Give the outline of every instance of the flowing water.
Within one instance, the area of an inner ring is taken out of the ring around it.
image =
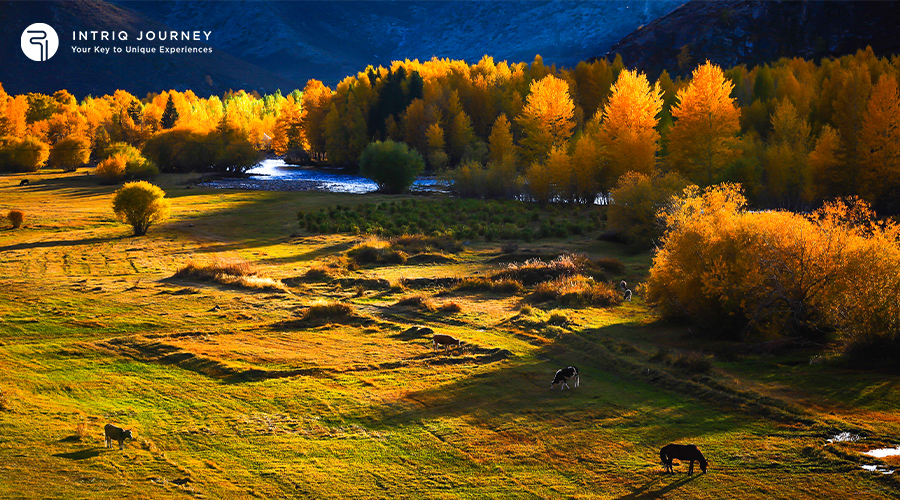
[[[210,187],[238,189],[290,191],[325,191],[339,193],[352,193],[361,194],[377,191],[377,185],[369,179],[356,175],[350,175],[332,171],[288,165],[281,159],[267,159],[248,171],[249,178],[237,179],[221,179],[201,184]],[[447,188],[445,182],[432,178],[419,178],[413,184],[411,191],[443,191]]]

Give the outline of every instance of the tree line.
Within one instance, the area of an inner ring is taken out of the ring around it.
[[[206,170],[242,171],[257,160],[256,152],[286,154],[307,161],[357,168],[363,150],[374,141],[402,142],[421,156],[427,169],[450,176],[460,194],[481,197],[528,197],[536,200],[589,203],[608,196],[626,172],[675,175],[700,186],[739,181],[752,206],[804,209],[836,197],[859,194],[881,213],[900,213],[900,57],[878,57],[869,49],[845,57],[817,62],[793,58],[751,68],[741,65],[726,70],[708,62],[697,67],[689,77],[672,79],[665,70],[653,82],[643,73],[627,69],[621,59],[585,61],[570,69],[545,65],[539,55],[532,63],[496,62],[487,55],[475,64],[446,59],[394,61],[389,67],[370,67],[341,81],[333,89],[314,79],[302,90],[262,96],[241,91],[207,98],[172,90],[139,99],[125,91],[80,101],[63,89],[51,96],[33,93],[11,97],[0,89],[0,170],[35,169],[44,165],[65,168],[103,159],[113,144],[132,146],[163,171]]]

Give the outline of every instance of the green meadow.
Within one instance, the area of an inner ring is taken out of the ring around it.
[[[661,323],[633,288],[647,276],[652,255],[627,253],[624,246],[597,239],[604,228],[602,209],[538,208],[479,201],[453,207],[459,214],[485,210],[484,219],[442,234],[459,244],[447,249],[437,239],[414,250],[389,239],[420,223],[435,235],[453,226],[441,197],[220,190],[191,186],[189,176],[164,175],[157,180],[172,201],[172,217],[138,238],[114,218],[110,204],[115,187],[97,186],[93,177],[51,172],[29,175],[30,186],[18,186],[21,176],[0,177],[0,216],[15,208],[26,214],[19,230],[0,220],[0,498],[461,498],[760,499],[899,498],[898,475],[865,471],[862,464],[900,468],[899,457],[877,459],[862,454],[869,449],[900,445],[900,384],[895,374],[849,368],[827,350],[707,341],[689,326]],[[491,287],[496,274],[536,257],[547,263],[563,254],[580,254],[593,295],[538,296],[535,284]],[[665,474],[658,453],[669,442],[696,444],[710,461],[708,473],[688,476],[686,462]],[[433,217],[424,223],[414,210],[402,212],[405,223],[384,228],[379,239],[346,231],[369,220],[391,221],[390,208],[412,205]],[[179,270],[224,262],[241,263],[248,279],[226,282]],[[633,302],[598,303],[603,286],[625,279],[636,292]],[[103,426],[109,422],[134,431],[124,450],[104,447]],[[570,365],[580,368],[580,388],[549,390],[555,370]],[[426,328],[464,340],[463,348],[434,350]],[[844,432],[860,439],[828,442]],[[367,244],[371,258],[355,258]]]

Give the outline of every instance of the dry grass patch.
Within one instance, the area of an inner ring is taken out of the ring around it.
[[[457,291],[466,291],[489,292],[514,294],[521,293],[524,287],[520,281],[509,278],[494,279],[482,277],[468,277],[461,280],[453,289]]]
[[[337,302],[332,302],[328,303],[319,303],[313,304],[303,312],[302,319],[312,321],[318,321],[339,318],[345,318],[353,314],[353,308],[348,304]]]
[[[265,290],[278,290],[283,291],[287,290],[286,286],[279,280],[267,277],[261,276],[252,264],[241,259],[231,258],[233,259],[217,258],[210,262],[201,262],[193,260],[176,272],[173,277],[177,278],[216,282],[222,284],[247,288]]]
[[[462,312],[462,307],[459,303],[454,301],[450,301],[443,304],[439,308],[441,312],[450,313],[458,313]]]
[[[508,264],[507,268],[495,273],[491,278],[498,279],[510,279],[518,281],[527,286],[532,286],[563,277],[584,274],[587,270],[595,269],[596,265],[584,256],[567,254],[547,262],[540,259],[530,259],[524,262]]]
[[[373,264],[405,264],[408,257],[406,253],[391,248],[389,241],[376,238],[370,238],[358,244],[347,252],[347,257],[358,265]]]
[[[585,306],[608,307],[617,305],[623,301],[621,293],[610,283],[596,281],[592,278],[581,275],[561,277],[548,282],[538,284],[532,293],[528,295],[527,299],[534,302],[544,302],[554,300],[566,305],[575,306]]]
[[[412,295],[401,299],[394,305],[401,306],[411,307],[413,308],[430,312],[437,310],[437,307],[431,299],[422,295]]]

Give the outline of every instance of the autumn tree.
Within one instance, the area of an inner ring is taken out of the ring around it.
[[[740,129],[739,120],[740,112],[735,103],[735,99],[730,96],[733,86],[724,76],[721,68],[708,62],[694,70],[691,83],[677,94],[678,103],[671,109],[675,122],[668,135],[669,161],[672,167],[694,182],[704,185],[709,185],[715,182],[724,168],[739,152],[737,135]]]
[[[885,74],[880,77],[871,94],[862,122],[860,144],[860,160],[862,179],[862,194],[879,208],[888,210],[892,213],[900,212],[900,202],[895,200],[900,193],[900,94],[896,78],[892,75]]]
[[[599,195],[607,195],[612,185],[610,178],[605,146],[600,137],[600,115],[596,115],[594,119],[588,122],[581,134],[575,141],[571,154],[571,175],[574,188],[573,199],[578,202],[586,204],[593,204]]]
[[[769,136],[769,145],[767,149],[765,170],[767,194],[775,205],[795,210],[811,200],[813,195],[808,160],[810,148],[810,126],[797,112],[792,103],[785,99],[778,103],[772,116],[772,130]]]
[[[295,102],[292,96],[288,96],[281,104],[279,108],[278,116],[275,121],[274,135],[272,138],[272,147],[276,154],[283,155],[289,152],[304,149],[304,142],[302,120],[302,113],[299,101]]]
[[[662,92],[658,83],[652,89],[645,75],[631,70],[623,70],[612,89],[608,104],[602,109],[603,117],[599,137],[606,150],[606,158],[610,171],[609,175],[614,179],[629,171],[648,173],[654,168],[658,149],[659,134],[656,129],[659,114],[662,107]]]
[[[449,160],[445,150],[445,144],[444,133],[439,123],[432,123],[426,131],[427,151],[426,159],[429,167],[433,170],[440,170],[447,166]]]
[[[302,115],[301,124],[312,155],[316,160],[322,160],[326,151],[325,124],[327,114],[329,110],[332,94],[331,89],[318,80],[309,80],[302,93],[301,102]]]
[[[79,167],[87,164],[90,158],[91,150],[91,141],[85,137],[77,135],[73,135],[65,138],[57,142],[51,147],[47,163],[49,167],[62,169],[66,171],[74,171]]]
[[[49,155],[49,146],[38,138],[33,136],[27,136],[21,139],[13,137],[0,137],[0,172],[35,172],[43,167]]]
[[[574,115],[575,107],[566,82],[552,75],[548,75],[543,78],[532,82],[525,106],[518,120],[523,130],[524,136],[521,141],[522,155],[527,164],[543,158],[547,155],[553,146],[562,144],[571,137],[575,124]]]
[[[841,140],[837,130],[825,124],[813,148],[809,155],[808,160],[815,198],[821,200],[845,195],[850,184],[847,178],[848,174],[841,157]]]

